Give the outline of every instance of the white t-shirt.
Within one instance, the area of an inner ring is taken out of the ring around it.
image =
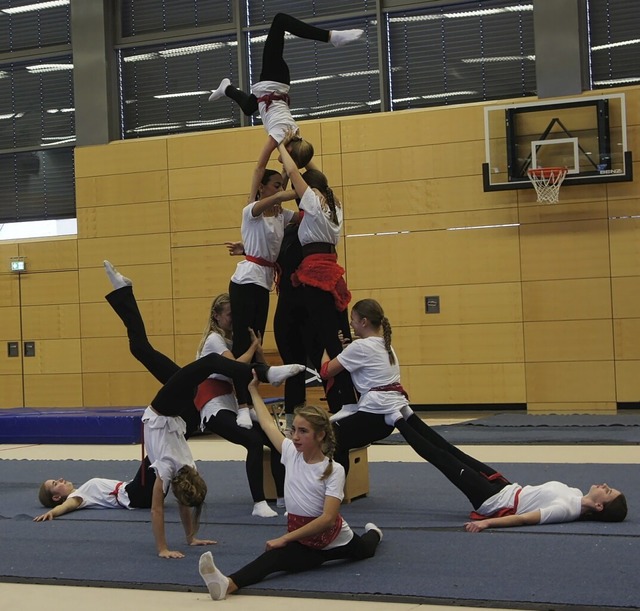
[[[284,439],[282,448],[281,461],[286,470],[284,493],[286,510],[292,514],[307,517],[318,517],[323,513],[326,496],[334,497],[342,501],[344,497],[345,473],[344,468],[338,463],[334,462],[332,474],[324,480],[320,480],[329,462],[327,458],[320,463],[310,464],[306,463],[301,452],[298,452],[290,439]],[[353,533],[348,524],[343,518],[341,531],[333,541],[323,549],[329,549],[347,544],[353,537]]]
[[[130,506],[130,500],[125,489],[127,482],[119,482],[119,480],[115,480],[100,478],[92,478],[79,487],[68,495],[68,498],[78,497],[82,500],[77,509],[92,508],[125,508],[132,509]],[[121,483],[116,500],[116,496],[112,494],[116,489],[119,483]]]
[[[255,217],[251,214],[256,201],[243,208],[241,231],[245,252],[252,256],[261,258],[273,263],[277,260],[280,248],[284,235],[284,230],[293,218],[294,214],[292,210],[285,209],[275,216],[260,215]],[[235,272],[230,280],[237,284],[255,284],[269,290],[273,287],[274,271],[272,267],[263,266],[245,259],[238,263]]]
[[[184,436],[186,429],[186,425],[183,419],[177,416],[169,417],[158,414],[152,407],[148,407],[143,414],[142,421],[144,425],[144,441],[151,466],[162,481],[164,494],[168,492],[171,481],[180,469],[185,466],[196,468],[191,451]]]
[[[355,340],[344,349],[337,357],[339,362],[350,374],[354,386],[359,393],[358,410],[381,414],[390,414],[398,412],[403,407],[408,405],[408,401],[401,392],[393,391],[371,391],[370,389],[400,382],[400,366],[394,351],[395,363],[391,364],[382,337],[374,336]]]
[[[481,514],[489,516],[502,509],[513,507],[516,493],[521,487],[516,515],[519,515],[533,511],[540,510],[541,514],[540,524],[567,522],[577,520],[581,514],[581,501],[583,494],[579,489],[570,487],[563,483],[555,481],[551,481],[540,485],[522,487],[515,483],[505,487],[498,493],[488,499],[477,511]]]
[[[278,144],[282,141],[287,133],[292,130],[296,133],[298,132],[298,127],[292,116],[288,104],[283,100],[272,100],[267,112],[265,102],[259,102],[259,110],[260,116],[266,131]],[[290,89],[289,85],[283,83],[271,81],[261,81],[256,83],[252,86],[251,91],[257,98],[269,93],[288,94]]]
[[[343,212],[341,207],[336,205],[336,212],[338,223],[336,226],[331,220],[331,212],[326,203],[323,207],[321,198],[310,186],[305,192],[300,200],[299,208],[305,211],[298,230],[298,235],[300,242],[303,246],[307,244],[319,242],[337,245],[341,230],[343,219]]]

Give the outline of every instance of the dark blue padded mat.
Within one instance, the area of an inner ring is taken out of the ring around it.
[[[640,415],[632,414],[602,415],[544,415],[503,413],[449,425],[439,425],[432,427],[450,442],[456,445],[528,445],[532,444],[551,445],[579,444],[584,445],[640,445]],[[406,444],[404,438],[397,432],[376,443],[382,445]]]
[[[465,533],[462,529],[469,508],[466,499],[427,463],[370,463],[370,496],[342,506],[342,514],[357,532],[369,521],[374,521],[386,532],[376,558],[359,563],[340,563],[300,575],[278,575],[248,589],[250,593],[388,600],[458,604],[486,604],[488,600],[502,606],[589,605],[595,608],[621,608],[639,604],[640,586],[636,576],[640,523],[636,509],[640,504],[640,469],[638,465],[496,464],[510,479],[532,484],[555,478],[584,489],[589,483],[604,481],[626,492],[632,512],[622,524],[576,523],[488,531],[480,534]],[[82,510],[48,523],[32,523],[32,518],[43,511],[35,497],[39,483],[46,478],[63,476],[79,483],[93,476],[126,478],[137,469],[136,461],[44,461],[0,460],[4,488],[0,500],[0,538],[6,551],[0,557],[0,580],[101,585],[204,591],[197,572],[197,559],[203,550],[185,546],[175,501],[167,502],[167,536],[171,547],[186,552],[185,560],[168,561],[155,557],[148,510]],[[198,462],[210,490],[200,535],[220,541],[212,550],[222,571],[231,572],[261,553],[265,541],[282,533],[286,518],[264,519],[251,517],[251,502],[242,462]]]

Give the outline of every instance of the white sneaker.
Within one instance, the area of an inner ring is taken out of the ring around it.
[[[274,386],[279,386],[287,379],[296,375],[306,370],[305,365],[295,364],[290,365],[272,366],[267,370],[267,380]]]
[[[117,270],[108,260],[104,260],[103,263],[107,274],[112,284],[114,289],[122,288],[126,286],[132,286],[132,281],[121,274]]]
[[[363,35],[364,31],[361,29],[350,29],[346,30],[331,30],[330,38],[330,42],[336,47],[340,47],[357,40]]]
[[[252,516],[267,518],[277,517],[278,516],[277,512],[272,509],[267,503],[266,500],[255,503],[252,513]]]
[[[215,101],[225,96],[225,91],[228,86],[231,85],[231,81],[227,78],[224,78],[219,85],[217,89],[212,92],[208,99],[209,103]]]
[[[246,407],[244,408],[239,408],[236,420],[237,425],[242,428],[251,429],[253,425],[250,414],[250,409]]]
[[[383,534],[380,528],[378,527],[373,523],[367,523],[364,528],[365,532],[366,533],[372,530],[376,532],[379,536],[379,537],[380,542],[383,538]]]
[[[199,572],[206,584],[212,600],[221,600],[225,599],[229,583],[229,579],[218,570],[214,563],[212,553],[209,551],[202,554],[199,561]]]

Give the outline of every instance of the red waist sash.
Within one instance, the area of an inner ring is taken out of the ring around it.
[[[263,102],[265,103],[265,111],[268,111],[270,106],[274,100],[278,100],[285,101],[288,106],[290,106],[290,98],[288,94],[284,93],[280,93],[272,92],[273,93],[268,93],[257,98],[258,103]]]
[[[294,287],[304,285],[316,287],[333,295],[337,311],[344,311],[351,300],[351,294],[343,277],[345,271],[337,262],[337,254],[318,254],[307,255],[297,269],[291,276],[291,280]]]
[[[392,391],[401,393],[409,401],[409,395],[400,383],[393,383],[391,384],[385,385],[371,388],[370,391],[382,391],[380,392],[388,391]]]
[[[233,393],[233,387],[231,383],[223,380],[209,378],[200,384],[199,384],[196,395],[194,399],[194,403],[199,412],[201,411],[206,404],[213,398]]]
[[[342,517],[338,514],[334,524],[327,530],[312,536],[299,539],[298,542],[308,547],[316,549],[323,549],[337,538],[341,530],[343,521]],[[300,516],[288,512],[288,533],[296,530],[317,518],[314,517]]]

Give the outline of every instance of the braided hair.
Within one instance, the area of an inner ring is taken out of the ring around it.
[[[320,171],[316,169],[308,169],[302,176],[302,177],[310,188],[319,190],[324,198],[330,210],[330,220],[335,225],[339,224],[337,213],[337,208],[341,208],[341,203],[335,196],[333,190],[329,187],[327,177]]]
[[[366,318],[377,330],[382,326],[384,344],[389,357],[390,364],[395,364],[395,358],[392,350],[391,341],[392,331],[390,323],[388,319],[384,314],[382,306],[375,299],[364,299],[357,302],[352,308],[361,318]]]
[[[207,339],[211,333],[219,333],[224,339],[229,339],[226,334],[219,326],[217,322],[216,315],[220,315],[227,304],[230,304],[230,297],[228,293],[223,293],[214,298],[211,306],[209,318],[198,347],[197,354],[199,359],[202,350]]]
[[[324,432],[324,438],[322,444],[322,453],[329,459],[329,463],[320,479],[322,481],[328,478],[333,471],[333,458],[336,447],[336,439],[333,427],[329,419],[329,415],[327,411],[320,407],[311,405],[307,406],[302,406],[295,409],[294,415],[305,419],[316,434]]]

